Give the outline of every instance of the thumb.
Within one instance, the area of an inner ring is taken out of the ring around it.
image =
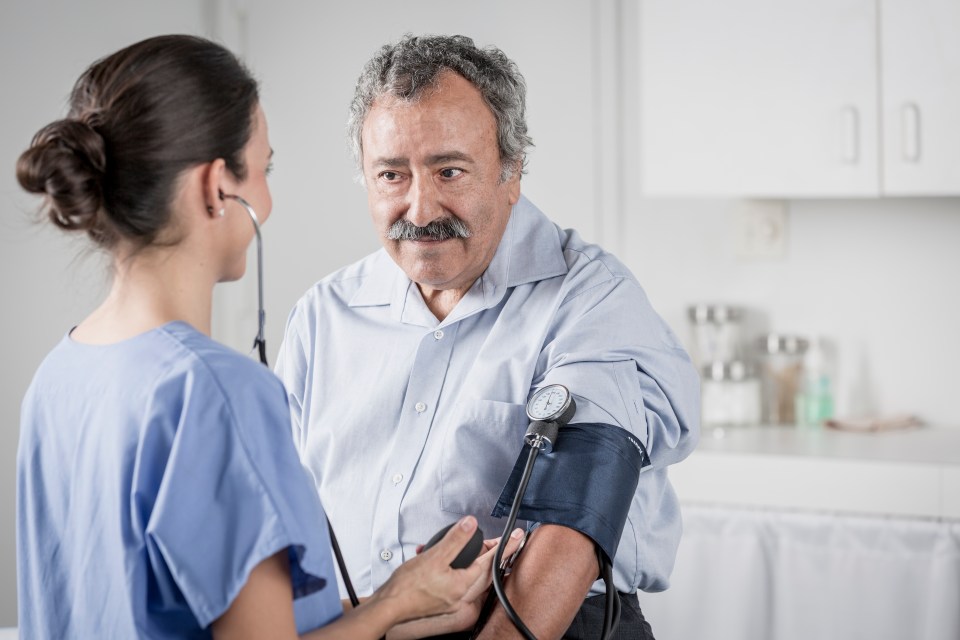
[[[449,566],[471,539],[478,526],[477,520],[472,516],[466,516],[452,525],[440,541],[432,548],[423,553],[432,553]]]

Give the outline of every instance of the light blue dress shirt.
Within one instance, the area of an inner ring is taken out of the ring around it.
[[[174,322],[120,343],[103,346],[80,344],[66,336],[42,363],[23,402],[17,465],[17,549],[20,634],[24,638],[210,638],[209,624],[226,611],[256,565],[278,551],[288,548],[298,630],[320,627],[342,614],[323,509],[289,439],[289,412],[280,382],[267,368],[209,339],[184,323]]]
[[[287,387],[293,420],[293,436],[339,537],[351,575],[359,591],[370,593],[439,528],[466,514],[475,514],[488,538],[501,534],[505,522],[489,516],[521,450],[527,424],[525,404],[536,388],[555,383],[565,384],[576,397],[577,412],[572,422],[598,422],[622,426],[645,444],[653,463],[641,475],[615,561],[615,582],[621,591],[666,589],[681,531],[679,504],[667,478],[667,466],[684,458],[696,445],[699,416],[699,379],[674,334],[652,308],[638,282],[616,258],[552,223],[524,197],[513,209],[501,243],[489,267],[442,323],[429,311],[417,288],[383,250],[325,278],[305,294],[291,313],[276,369]]]

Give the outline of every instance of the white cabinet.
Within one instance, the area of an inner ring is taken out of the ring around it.
[[[947,519],[852,515],[830,512],[745,508],[683,503],[683,533],[669,589],[661,593],[639,593],[640,604],[657,637],[675,640],[841,640],[864,638],[883,640],[955,640],[960,637],[960,561],[960,522]],[[801,485],[807,478],[794,478]],[[766,478],[753,478],[758,484]]]
[[[891,195],[960,195],[960,2],[954,0],[880,0],[882,90],[884,151],[882,192]]]
[[[960,428],[927,428],[867,434],[841,431],[768,426],[725,429],[722,439],[705,432],[696,450],[688,459],[670,469],[670,479],[681,501],[684,529],[670,588],[661,594],[639,594],[645,616],[657,630],[657,636],[681,640],[786,640],[814,638],[869,638],[935,640],[960,638],[960,480]],[[696,616],[690,615],[692,601],[697,603]]]
[[[642,0],[639,13],[641,189],[645,195],[788,197],[838,197],[889,194],[937,195],[960,194],[960,69],[957,63],[960,32],[957,0],[679,0]]]

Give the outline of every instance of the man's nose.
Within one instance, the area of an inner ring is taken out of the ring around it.
[[[408,221],[420,227],[424,227],[431,222],[443,217],[443,209],[439,201],[440,195],[433,181],[426,177],[414,177],[411,183],[411,187],[408,193],[408,207],[406,217]]]

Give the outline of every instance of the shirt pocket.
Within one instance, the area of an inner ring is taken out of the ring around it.
[[[440,467],[441,495],[441,510],[462,515],[472,514],[482,518],[490,515],[521,451],[524,435],[528,422],[524,405],[486,400],[475,399],[461,402],[461,407],[452,417],[445,435]]]

